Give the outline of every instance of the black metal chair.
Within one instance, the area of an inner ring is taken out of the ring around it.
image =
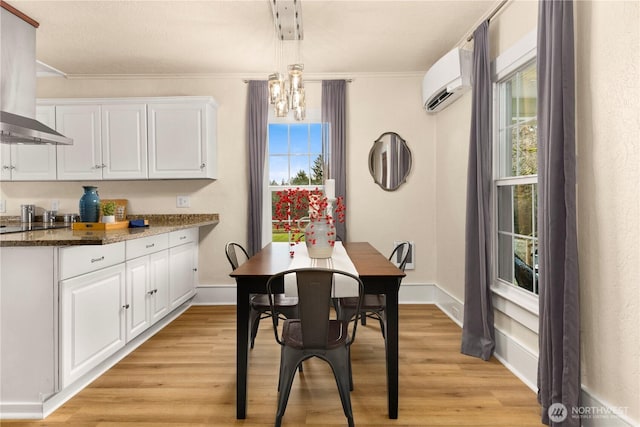
[[[294,297],[287,297],[283,294],[276,295],[275,300],[275,305],[276,311],[273,312],[270,305],[268,296],[265,294],[253,294],[250,299],[250,316],[249,323],[251,328],[250,339],[250,348],[254,347],[255,338],[257,334],[260,320],[275,315],[276,319],[281,315],[285,318],[295,318],[298,316],[297,309],[298,298]],[[233,270],[236,269],[249,258],[247,251],[239,244],[235,242],[228,242],[225,246],[225,250],[226,256]]]
[[[299,319],[288,319],[283,322],[281,335],[275,318],[273,324],[276,341],[281,345],[281,356],[278,389],[278,406],[275,423],[276,427],[281,425],[297,368],[306,358],[317,357],[326,361],[332,368],[338,388],[344,412],[350,427],[354,425],[350,395],[353,385],[350,357],[350,346],[354,342],[357,328],[357,318],[353,321],[347,320],[331,319],[330,301],[336,276],[341,275],[354,280],[358,285],[357,309],[361,303],[364,287],[360,278],[348,273],[329,269],[305,268],[284,271],[271,277],[267,283],[267,288],[272,310],[276,310],[273,287],[288,274],[294,274],[297,282]],[[352,323],[351,333],[348,332]]]
[[[365,294],[358,312],[357,309],[357,300],[351,297],[337,298],[334,303],[340,319],[351,319],[359,312],[362,325],[366,325],[366,318],[368,317],[379,321],[383,337],[385,337],[385,328],[386,320],[385,316],[386,310],[386,302],[385,295],[381,294]],[[400,242],[393,250],[388,259],[392,261],[395,257],[399,265],[397,267],[404,272],[408,259],[410,246],[408,242]]]

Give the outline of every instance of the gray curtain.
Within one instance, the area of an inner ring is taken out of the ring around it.
[[[251,256],[262,248],[262,217],[263,195],[263,178],[267,138],[268,114],[268,89],[266,81],[248,81],[246,124],[246,130],[249,176],[248,201],[248,233],[247,250]]]
[[[344,80],[326,80],[322,82],[322,122],[327,124],[324,134],[325,138],[329,145],[325,151],[329,158],[329,162],[325,178],[331,178],[335,179],[335,191],[337,197],[343,197],[346,206],[347,203],[346,184],[346,86],[347,82]],[[336,233],[342,240],[347,241],[347,231],[346,222],[342,223],[336,223]]]
[[[542,422],[556,426],[580,426],[580,419],[571,416],[571,407],[578,407],[580,402],[579,284],[576,223],[575,118],[573,1],[539,0],[537,59],[538,99],[538,175],[539,197],[538,203],[539,255],[539,336],[538,399],[542,407]],[[564,405],[566,420],[560,421],[561,413],[554,407],[550,418],[548,408],[555,403]]]
[[[488,22],[484,21],[474,32],[472,108],[467,187],[465,245],[465,282],[464,315],[461,348],[461,353],[489,360],[495,347],[495,337],[490,285],[490,243],[491,221],[492,151],[491,118],[492,105],[488,29]]]

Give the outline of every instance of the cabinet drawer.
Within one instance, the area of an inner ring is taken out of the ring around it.
[[[172,247],[184,244],[198,241],[198,233],[199,229],[196,227],[192,228],[180,230],[169,233],[169,246]]]
[[[128,260],[153,253],[169,248],[169,238],[168,233],[163,234],[137,239],[126,241],[126,259]]]
[[[65,279],[121,263],[125,262],[125,242],[120,242],[107,245],[87,245],[67,247],[61,248],[59,252],[60,264],[60,278]]]

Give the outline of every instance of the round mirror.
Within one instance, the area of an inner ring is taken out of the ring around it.
[[[411,153],[404,139],[394,132],[385,132],[374,143],[369,154],[369,166],[370,172],[374,180],[379,186],[385,190],[390,191],[396,190],[401,184],[405,182],[411,168],[412,160]]]

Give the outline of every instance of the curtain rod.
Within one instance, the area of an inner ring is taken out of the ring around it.
[[[502,0],[488,16],[485,21],[491,21],[491,20],[498,12],[508,1],[509,0]],[[467,37],[466,41],[469,42],[474,39],[473,38],[473,31],[472,34]]]
[[[306,82],[321,82],[324,80],[328,80],[326,81],[333,80],[343,80],[347,82],[348,83],[352,83],[354,79],[352,78],[348,78],[342,79],[338,78],[335,78],[331,79],[303,79],[305,83]],[[243,79],[243,81],[245,84],[249,82],[251,80],[260,80],[258,79]]]

